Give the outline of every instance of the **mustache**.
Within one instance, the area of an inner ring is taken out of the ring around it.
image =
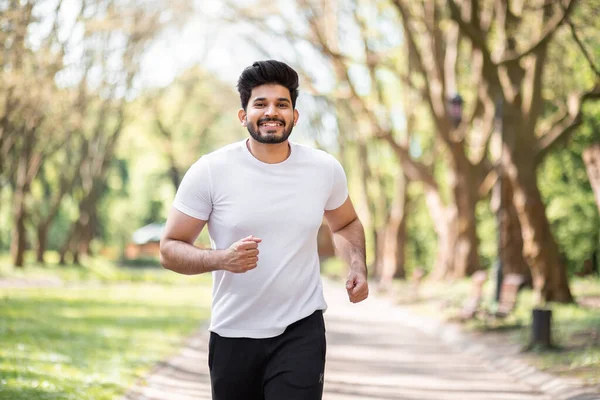
[[[259,125],[263,123],[270,122],[278,122],[285,126],[285,121],[281,119],[275,118],[261,118],[263,119],[259,119],[257,123]]]

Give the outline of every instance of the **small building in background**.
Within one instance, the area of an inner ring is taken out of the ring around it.
[[[135,231],[132,236],[132,242],[127,245],[125,252],[126,259],[149,258],[147,257],[157,258],[159,257],[160,247],[160,239],[166,224],[152,223],[141,228]]]

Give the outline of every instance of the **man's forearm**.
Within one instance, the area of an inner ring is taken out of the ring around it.
[[[194,275],[214,271],[220,269],[222,261],[223,250],[200,249],[183,241],[173,240],[161,242],[160,249],[160,260],[162,265],[168,269],[181,274],[190,275]]]
[[[344,227],[333,233],[333,238],[338,254],[348,265],[351,270],[363,274],[367,277],[367,272],[365,250],[365,240],[364,229],[359,219],[357,217],[356,219]]]

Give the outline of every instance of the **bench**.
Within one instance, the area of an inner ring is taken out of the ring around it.
[[[470,295],[464,303],[462,308],[459,313],[458,318],[459,320],[463,321],[474,318],[479,312],[483,295],[483,287],[488,278],[488,275],[486,271],[481,270],[474,273],[471,278],[472,287]]]
[[[525,277],[521,274],[508,274],[503,278],[500,290],[500,296],[498,306],[494,312],[488,312],[488,316],[499,319],[505,318],[513,312],[516,306],[519,292],[522,286],[525,282]]]

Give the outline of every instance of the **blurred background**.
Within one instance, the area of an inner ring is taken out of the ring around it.
[[[242,69],[261,59],[279,59],[300,72],[299,122],[291,139],[331,152],[342,162],[348,176],[351,195],[367,233],[367,261],[375,288],[385,293],[402,294],[403,282],[426,281],[445,288],[459,286],[478,270],[488,271],[490,297],[498,297],[503,275],[518,274],[531,290],[531,305],[552,302],[589,306],[595,319],[583,328],[594,341],[596,355],[585,365],[599,366],[600,296],[600,101],[600,0],[420,0],[315,0],[173,1],[9,0],[0,2],[0,252],[0,293],[3,297],[0,333],[16,347],[4,357],[6,382],[22,382],[14,396],[31,383],[15,366],[24,343],[14,338],[25,313],[37,312],[44,296],[52,296],[63,307],[63,294],[49,295],[49,288],[103,281],[103,291],[120,281],[182,284],[198,297],[190,282],[208,288],[206,277],[184,280],[158,268],[158,240],[176,190],[187,168],[202,155],[248,135],[235,118],[240,102],[234,85]],[[345,274],[334,256],[327,228],[323,227],[319,239],[325,274],[335,278]],[[204,297],[204,314],[193,314],[193,322],[207,317]],[[27,333],[34,336],[40,325],[31,324]],[[209,245],[204,232],[197,245]],[[39,289],[28,299],[25,288]]]

